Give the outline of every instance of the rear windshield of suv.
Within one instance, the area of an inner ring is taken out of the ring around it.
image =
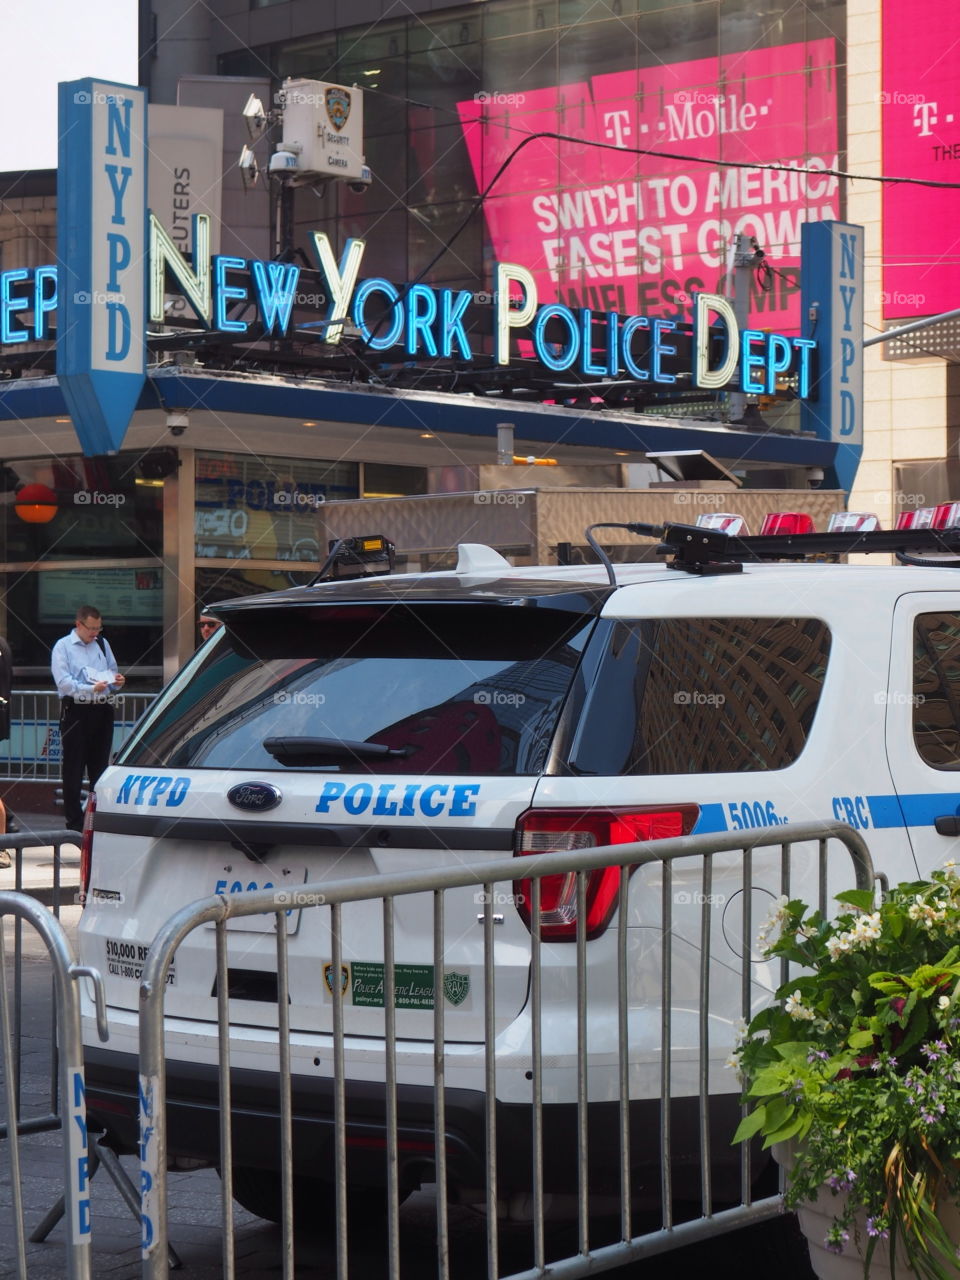
[[[561,756],[565,772],[592,775],[721,773],[776,770],[792,764],[801,754],[813,724],[828,664],[831,633],[822,621],[810,618],[748,618],[702,617],[604,623],[588,653],[578,680],[579,704],[565,719]]]
[[[300,766],[346,772],[521,775],[541,773],[560,710],[595,619],[560,609],[527,606],[516,604],[325,605],[306,609],[274,609],[241,617],[163,694],[120,758],[123,764],[155,767],[277,770]],[[288,755],[284,764],[277,756],[276,738],[285,740],[287,751],[308,750],[310,740],[323,740],[324,759]],[[350,743],[391,749],[391,755],[375,760]]]

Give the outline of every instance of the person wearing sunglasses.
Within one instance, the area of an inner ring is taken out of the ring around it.
[[[221,620],[208,613],[205,607],[202,607],[198,617],[198,626],[201,637],[201,642],[206,640],[218,629],[223,625]]]
[[[54,644],[51,659],[51,670],[61,702],[60,725],[64,816],[66,827],[81,831],[83,817],[81,794],[84,772],[92,790],[109,762],[113,744],[114,696],[125,683],[110,645],[102,636],[102,616],[93,605],[81,605],[77,611],[74,630]]]

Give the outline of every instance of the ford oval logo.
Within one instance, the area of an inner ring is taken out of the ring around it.
[[[262,812],[276,807],[282,801],[282,793],[275,785],[268,783],[256,781],[239,783],[230,788],[227,794],[228,801],[236,807],[244,810]]]

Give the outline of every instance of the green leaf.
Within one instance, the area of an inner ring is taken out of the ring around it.
[[[849,1036],[847,1043],[853,1049],[860,1049],[868,1046],[872,1046],[874,1039],[874,1033],[869,1030],[853,1031]]]
[[[782,1096],[770,1098],[765,1107],[765,1127],[767,1132],[778,1132],[780,1128],[792,1120],[796,1113],[796,1107]]]
[[[872,890],[850,890],[835,895],[836,901],[856,907],[860,912],[867,913],[872,912],[875,906],[874,894]]]
[[[804,1124],[804,1118],[800,1116],[794,1116],[785,1124],[773,1132],[766,1135],[762,1148],[767,1149],[776,1143],[785,1141],[797,1135]]]
[[[764,1106],[760,1106],[741,1120],[732,1140],[732,1145],[749,1139],[762,1130],[766,1119],[766,1110]]]
[[[748,1092],[750,1097],[761,1097],[777,1095],[782,1093],[794,1076],[782,1063],[762,1069],[758,1073]]]
[[[821,1047],[818,1041],[804,1040],[806,1041],[793,1041],[781,1043],[773,1046],[786,1064],[806,1066],[810,1053]]]

